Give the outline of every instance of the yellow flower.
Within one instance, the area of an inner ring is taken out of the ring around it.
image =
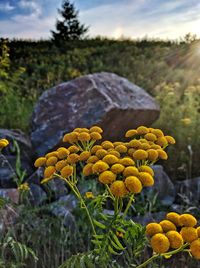
[[[109,154],[105,156],[104,155],[103,161],[110,165],[112,165],[118,162],[119,160],[116,156]]]
[[[148,156],[148,160],[152,161],[156,161],[157,160],[159,155],[157,151],[154,149],[149,149],[148,151],[147,149]]]
[[[93,165],[92,169],[93,173],[101,173],[107,170],[108,168],[109,170],[109,165],[106,163],[100,160],[98,161]]]
[[[57,157],[53,156],[52,156],[48,158],[46,162],[46,166],[54,166],[57,162],[58,161]]]
[[[35,167],[40,167],[46,164],[46,158],[44,157],[40,157],[37,159],[36,160],[34,164]]]
[[[87,163],[95,163],[100,159],[98,157],[93,155],[94,156],[90,156],[87,161]]]
[[[90,141],[91,137],[89,133],[85,132],[81,132],[80,134],[79,132],[78,139],[78,140],[83,142]]]
[[[51,178],[56,171],[55,167],[53,166],[49,166],[45,168],[44,173],[44,177],[47,178]]]
[[[111,184],[110,189],[113,195],[119,197],[123,197],[127,194],[127,190],[123,181],[118,180],[116,181],[115,181]]]
[[[62,168],[60,172],[62,177],[65,178],[67,178],[73,174],[73,167],[69,165],[65,166],[64,168]]]
[[[158,233],[163,233],[163,230],[160,224],[156,223],[149,223],[146,227],[146,235],[150,236],[150,237]]]
[[[116,174],[115,174],[111,171],[106,171],[102,172],[99,176],[99,181],[104,184],[109,184],[116,180]]]
[[[122,145],[117,145],[115,148],[115,150],[119,152],[120,153],[126,153],[127,151],[127,147],[125,145],[121,144]]]
[[[194,227],[197,223],[197,221],[195,217],[190,214],[184,214],[180,215],[179,221],[181,225],[188,227]]]
[[[125,157],[121,159],[120,158],[119,163],[125,166],[134,166],[135,164],[134,160],[129,157]]]
[[[155,136],[153,133],[147,133],[144,137],[145,139],[149,141],[153,141],[153,142],[157,140],[156,134]]]
[[[65,166],[67,165],[67,161],[65,160],[61,160],[59,161],[55,164],[55,166],[56,170],[59,171]]]
[[[168,144],[168,142],[166,138],[164,137],[159,137],[156,142],[156,144],[160,145],[162,147],[166,147]]]
[[[176,227],[171,221],[167,220],[164,220],[159,223],[161,226],[164,232],[165,232],[172,231],[170,230],[176,231]]]
[[[124,237],[124,233],[122,232],[117,231],[116,234],[117,236],[123,238]]]
[[[126,178],[125,181],[126,188],[132,193],[136,194],[141,192],[142,190],[142,185],[140,181],[137,177],[133,176],[130,176]]]
[[[128,154],[131,158],[133,154],[137,149],[133,148],[129,148],[131,149],[128,149]]]
[[[145,150],[139,149],[140,150],[136,150],[133,154],[133,158],[136,160],[143,160],[147,159],[148,155],[148,154]]]
[[[147,150],[151,148],[151,146],[147,143],[142,143],[140,149]]]
[[[95,153],[98,158],[101,159],[109,153],[104,149],[100,149],[95,152],[97,153]]]
[[[79,155],[75,154],[77,153],[73,153],[69,155],[66,160],[68,162],[66,163],[73,164],[77,163],[80,159]]]
[[[163,130],[157,129],[151,129],[151,133],[155,135],[157,136],[155,137],[159,137],[157,138],[162,137],[164,136],[164,135],[162,131]]]
[[[108,149],[109,154],[113,155],[119,158],[120,158],[120,153],[117,151],[113,149]]]
[[[91,192],[86,192],[85,195],[86,198],[89,199],[93,199],[94,197],[93,193]]]
[[[180,221],[179,223],[180,215],[178,213],[174,212],[170,212],[166,215],[166,219],[172,222],[177,226],[180,226]]]
[[[149,132],[149,129],[148,128],[144,126],[141,126],[136,129],[138,134],[141,135],[145,134]]]
[[[125,168],[123,172],[123,176],[127,177],[130,176],[136,176],[140,173],[139,172],[137,168],[132,166],[129,166]]]
[[[58,157],[58,153],[55,151],[53,151],[48,153],[45,155],[45,159],[46,157],[47,159],[53,156]]]
[[[182,227],[181,231],[180,232],[181,235],[184,241],[190,243],[198,238],[197,230],[193,227]]]
[[[161,149],[161,146],[160,145],[152,144],[150,149],[156,149],[154,150]]]
[[[171,136],[165,136],[166,139],[169,144],[175,144],[176,143],[175,139]]]
[[[85,165],[82,172],[83,172],[83,175],[86,176],[92,175],[93,173],[92,169],[93,165],[92,163],[89,163]]]
[[[57,149],[57,154],[59,159],[62,159],[67,158],[67,157],[70,153],[70,151],[64,147],[61,147]]]
[[[127,131],[125,135],[125,137],[130,138],[128,137],[132,137],[138,134],[136,130],[135,129],[131,129]]]
[[[176,249],[182,246],[183,244],[183,239],[181,235],[176,231],[171,230],[173,231],[168,231],[166,234],[167,238],[168,238],[170,243],[170,247],[173,249]]]
[[[168,156],[166,152],[162,149],[157,149],[158,154],[159,158],[163,160],[167,160],[168,158]]]
[[[144,165],[143,165],[139,167],[138,166],[138,170],[141,172],[146,172],[150,174],[152,176],[154,176],[154,172],[152,168],[148,166]]]
[[[88,151],[83,151],[82,153],[81,151],[80,157],[80,161],[87,161],[88,159],[91,155],[92,154]]]
[[[112,142],[108,141],[105,141],[101,143],[101,147],[102,145],[103,149],[107,149],[106,150],[114,148],[114,146]]]
[[[200,237],[200,226],[198,227],[197,227],[196,231],[197,230],[198,237]]]
[[[151,239],[151,245],[153,249],[153,251],[160,254],[163,253],[167,252],[169,250],[170,244],[169,240],[166,236],[166,235],[159,233],[157,234],[155,234]]]
[[[119,145],[123,144],[123,142],[115,141],[117,142],[113,142],[114,147],[118,146]]]
[[[112,165],[111,170],[113,173],[118,174],[122,173],[125,168],[123,165],[117,163],[117,164]]]
[[[89,131],[91,132],[95,132],[102,133],[103,132],[102,128],[101,128],[98,126],[95,126],[91,127]]]
[[[79,147],[75,145],[71,145],[73,146],[68,147],[68,151],[71,153],[76,153],[80,151]]]
[[[73,132],[65,134],[63,138],[63,142],[67,142],[72,144],[78,141],[78,139],[79,133],[75,132]]]
[[[189,118],[185,118],[181,119],[181,122],[186,126],[187,126],[191,124],[191,119]]]
[[[0,139],[0,150],[5,147],[8,146],[9,142],[7,139]]]
[[[20,191],[29,191],[30,189],[29,185],[27,184],[29,183],[24,182],[26,183],[21,184],[17,189]]]
[[[141,146],[141,142],[139,140],[133,139],[135,140],[131,140],[129,143],[129,147],[136,148],[140,148]]]
[[[90,135],[91,139],[95,141],[98,140],[102,139],[102,137],[100,133],[97,132],[94,132],[90,133]]]
[[[138,176],[142,184],[142,185],[147,187],[149,186],[153,186],[154,184],[154,180],[153,178],[149,173],[145,172],[139,172],[139,175]]]
[[[91,148],[91,153],[94,154],[99,150],[103,148],[101,145],[96,145]]]
[[[200,239],[197,239],[193,241],[190,246],[190,251],[194,258],[198,259],[199,261],[200,257]]]

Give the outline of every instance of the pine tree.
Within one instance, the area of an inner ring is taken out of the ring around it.
[[[61,41],[65,41],[82,39],[87,31],[88,31],[88,27],[85,27],[85,25],[80,23],[78,19],[78,12],[75,8],[73,4],[71,4],[69,0],[64,0],[62,4],[62,9],[58,9],[58,13],[62,16],[63,20],[57,20],[56,25],[56,31],[51,31],[52,33],[52,38],[56,43],[60,43]]]

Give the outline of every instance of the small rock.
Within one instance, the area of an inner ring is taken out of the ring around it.
[[[47,194],[45,192],[39,185],[35,184],[33,184],[33,183],[29,185],[30,189],[30,191],[29,195],[30,201],[34,206],[38,206],[44,203],[47,199]]]
[[[17,178],[17,176],[14,170],[7,159],[4,155],[0,154],[0,187],[5,188],[11,188],[16,186],[16,184],[13,180]]]
[[[18,204],[19,202],[19,192],[18,190],[14,188],[15,189],[0,189],[0,197],[1,197],[8,200],[9,201],[14,202],[12,203]]]

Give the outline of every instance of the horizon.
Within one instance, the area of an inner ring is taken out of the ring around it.
[[[79,11],[79,18],[80,22],[89,27],[88,37],[91,38],[101,37],[111,39],[126,39],[135,40],[140,39],[167,40],[165,41],[182,39],[186,34],[190,33],[200,38],[200,1],[196,0],[186,1],[188,0],[170,0],[166,1],[158,0],[106,0],[96,0],[92,1],[86,0],[75,0],[69,2],[74,3],[75,9]],[[62,0],[0,0],[0,37],[12,39],[35,40],[49,40],[51,35],[50,30],[54,30],[56,19],[59,18],[57,9],[61,7]]]

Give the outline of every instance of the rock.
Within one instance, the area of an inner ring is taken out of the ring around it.
[[[59,144],[61,139],[65,133],[71,131],[77,127],[89,127],[95,124],[104,127],[104,138],[115,141],[124,137],[124,133],[130,128],[134,128],[140,125],[149,125],[155,121],[159,115],[159,106],[151,96],[146,92],[126,79],[115,74],[102,72],[83,76],[57,86],[48,90],[43,93],[34,109],[32,117],[32,124],[31,141],[38,155],[41,156]]]
[[[40,181],[43,179],[44,175],[43,176],[44,172],[44,169],[41,167],[39,168],[27,178],[26,182],[30,184],[31,183],[35,184],[40,185]]]
[[[17,212],[16,208],[10,205],[5,205],[0,211],[0,232],[4,232],[6,230],[10,230],[8,229],[13,228],[13,226],[18,218],[19,218],[19,216]]]
[[[31,184],[29,185],[30,189],[29,198],[32,205],[37,206],[43,204],[47,199],[47,194],[45,192],[39,185],[35,184]]]
[[[49,181],[46,185],[51,192],[51,195],[53,195],[54,199],[58,199],[63,196],[65,196],[68,192],[68,190],[66,186],[66,183],[60,179],[56,178],[52,179],[54,180]]]
[[[60,197],[58,201],[58,203],[59,203],[63,206],[65,206],[70,212],[74,212],[73,211],[78,205],[78,201],[76,197],[72,194],[68,194],[68,195]]]
[[[20,203],[19,202],[19,191],[17,189],[13,188],[14,189],[0,189],[0,197],[1,197],[16,204]]]
[[[160,212],[150,213],[146,213],[145,215],[133,217],[132,220],[137,223],[142,224],[140,225],[144,226],[151,222],[159,222],[164,219],[167,213],[162,211]]]
[[[17,176],[14,170],[4,155],[0,154],[0,187],[5,188],[11,188],[16,186],[16,183],[14,182],[14,178],[17,178]]]

